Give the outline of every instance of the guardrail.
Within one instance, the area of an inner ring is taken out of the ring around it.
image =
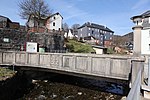
[[[135,80],[132,85],[131,88],[131,89],[126,99],[127,100],[141,100],[141,94],[140,96],[141,91],[140,93],[142,82],[142,75],[144,67],[145,66],[139,66]],[[136,66],[131,66],[134,67],[138,67]]]
[[[97,77],[104,77],[118,79],[124,80],[128,80],[129,79],[129,75],[131,68],[131,61],[133,58],[129,56],[124,56],[108,55],[104,55],[86,54],[82,54],[64,53],[36,53],[18,52],[12,52],[2,51],[4,52],[0,52],[0,65],[9,65],[24,66],[28,66],[34,68],[43,68],[60,72],[73,73],[77,75],[79,74],[92,76]]]

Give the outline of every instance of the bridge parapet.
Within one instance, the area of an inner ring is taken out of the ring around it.
[[[79,74],[83,74],[88,75],[105,77],[118,79],[127,80],[129,79],[129,74],[131,71],[131,61],[141,59],[137,57],[125,56],[107,55],[83,54],[79,54],[67,53],[36,53],[18,52],[0,52],[0,64],[3,65],[10,65],[23,66],[27,66],[39,68],[43,68],[53,70],[62,71]]]

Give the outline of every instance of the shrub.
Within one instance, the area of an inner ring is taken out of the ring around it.
[[[67,49],[71,52],[78,53],[88,53],[95,52],[95,51],[90,45],[78,42],[74,40],[68,40],[67,45],[66,44]]]

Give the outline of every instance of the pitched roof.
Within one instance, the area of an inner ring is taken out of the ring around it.
[[[8,21],[12,22],[9,18],[4,16],[0,15],[0,17],[6,18]]]
[[[115,33],[107,27],[106,27],[102,25],[92,23],[88,22],[84,24],[80,27],[78,29],[82,28],[86,26],[92,28],[100,29],[103,30]]]
[[[49,16],[52,17],[55,15],[60,15],[62,18],[63,20],[63,18],[59,12],[55,13]]]
[[[131,21],[132,20],[135,18],[141,17],[140,18],[150,17],[150,10],[147,11],[143,13],[143,14],[131,17]]]
[[[42,15],[41,20],[46,20],[54,16],[54,15],[58,15],[59,14],[62,18],[63,20],[63,18],[58,12],[49,16],[43,16]],[[27,22],[29,22],[30,19],[34,17],[35,18],[37,18],[37,16],[34,16],[32,13],[31,16],[30,14]]]

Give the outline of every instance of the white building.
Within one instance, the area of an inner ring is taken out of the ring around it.
[[[55,14],[50,15],[52,16],[47,16],[43,17],[39,20],[36,16],[32,15],[30,15],[28,20],[27,23],[26,22],[28,29],[29,27],[29,32],[38,32],[36,31],[41,32],[46,32],[48,30],[49,31],[54,30],[59,31],[57,30],[61,31],[62,29],[63,18],[59,13],[55,13]]]
[[[65,32],[64,37],[66,38],[73,39],[74,37],[73,32],[72,34],[71,30],[70,28],[68,32]]]
[[[46,24],[47,29],[52,30],[62,30],[63,17],[58,13],[54,13],[56,14],[51,15],[47,22],[47,26]]]
[[[133,48],[135,56],[136,55],[142,55],[140,54],[145,55],[149,55],[150,53],[150,10],[140,15],[132,17],[131,19],[131,21],[132,19],[135,24],[134,28],[133,26],[134,34],[134,48]]]

